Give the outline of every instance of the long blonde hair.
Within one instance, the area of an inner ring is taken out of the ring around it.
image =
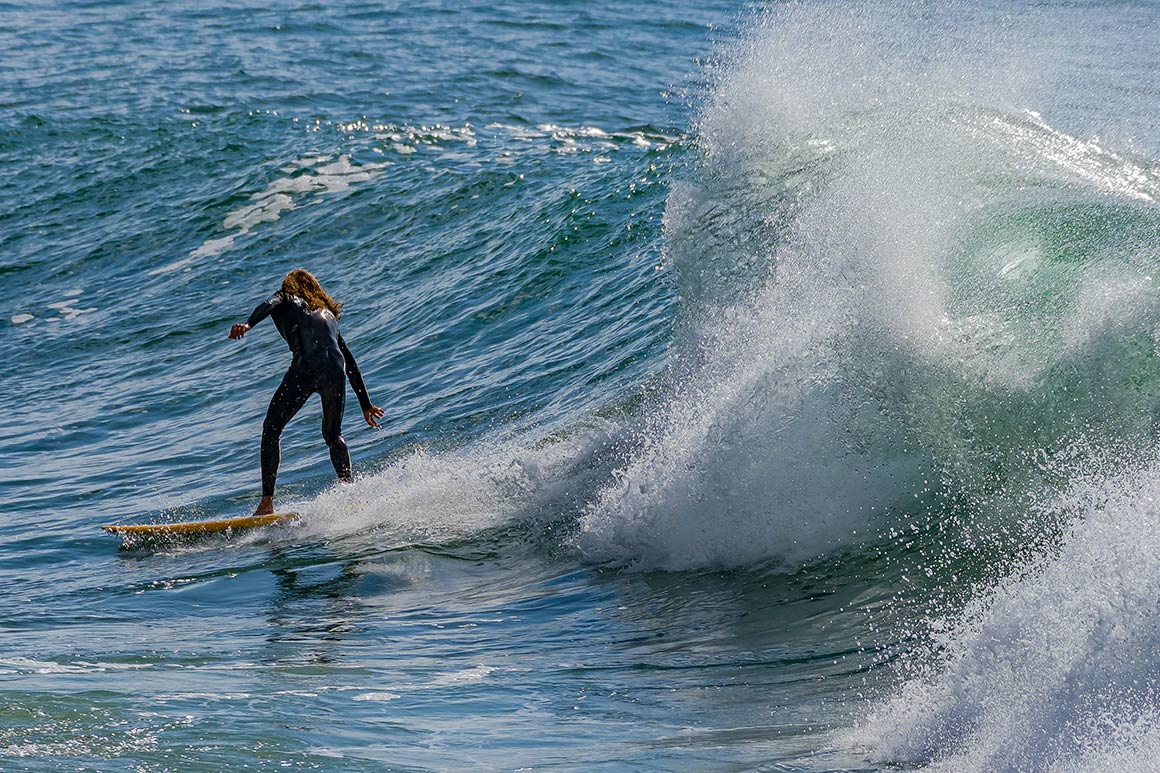
[[[281,290],[283,294],[293,295],[303,299],[311,310],[328,309],[334,315],[336,319],[340,317],[343,304],[334,301],[310,272],[304,269],[298,268],[287,273],[282,283]]]

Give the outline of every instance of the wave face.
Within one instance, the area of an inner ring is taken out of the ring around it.
[[[1066,484],[1074,470],[1110,452],[1127,459],[1151,448],[1160,384],[1156,353],[1160,306],[1155,284],[1160,177],[1148,157],[1058,127],[1035,110],[1052,91],[1049,51],[1063,43],[1065,11],[1046,21],[1016,11],[960,4],[916,16],[911,5],[852,4],[776,9],[720,66],[716,85],[698,120],[700,164],[666,204],[666,256],[679,278],[681,314],[670,387],[650,405],[637,454],[587,511],[578,543],[592,555],[624,565],[671,568],[737,566],[762,561],[793,567],[921,513],[956,522],[1000,555],[1018,544],[1011,531],[1045,493]]]
[[[1155,11],[1129,3],[1114,20],[1090,3],[1043,11],[1000,4],[858,4],[789,5],[769,13],[721,68],[698,122],[700,163],[666,203],[666,256],[679,277],[681,315],[669,385],[651,403],[635,455],[585,512],[578,544],[590,554],[622,565],[685,570],[768,563],[791,570],[845,548],[887,553],[922,580],[898,636],[929,645],[902,651],[895,697],[875,706],[841,743],[862,750],[873,763],[955,770],[1083,770],[1145,767],[1157,748],[1156,522],[1160,466],[1154,461],[1160,392],[1160,246],[1160,168],[1146,131],[1157,124],[1154,103],[1109,62],[1144,43],[1138,25]],[[918,549],[894,536],[928,531]],[[1083,32],[1101,19],[1100,36]]]

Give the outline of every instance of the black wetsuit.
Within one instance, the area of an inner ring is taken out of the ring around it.
[[[338,477],[343,480],[351,479],[350,457],[341,429],[345,399],[345,381],[347,376],[364,412],[372,407],[363,379],[355,361],[338,330],[337,320],[329,310],[310,310],[306,302],[299,297],[279,292],[255,309],[246,322],[251,328],[269,315],[293,354],[291,365],[271,400],[263,426],[261,447],[262,495],[272,497],[280,458],[280,438],[285,425],[303,406],[312,392],[320,393],[323,410],[322,434],[329,448],[331,460]]]

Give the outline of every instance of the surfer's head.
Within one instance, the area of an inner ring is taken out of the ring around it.
[[[297,296],[305,301],[311,310],[326,309],[330,310],[337,319],[340,315],[343,304],[335,302],[326,292],[316,278],[309,271],[300,268],[290,271],[284,278],[281,289],[284,294]]]

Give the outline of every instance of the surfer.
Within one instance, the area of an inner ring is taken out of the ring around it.
[[[270,403],[263,425],[261,448],[262,496],[255,515],[272,514],[274,488],[280,457],[280,439],[285,426],[315,391],[320,395],[323,409],[322,432],[338,479],[349,482],[352,476],[348,448],[341,433],[347,376],[358,399],[365,421],[374,428],[385,412],[372,404],[357,364],[337,327],[342,305],[331,298],[312,274],[304,269],[294,269],[285,276],[280,290],[254,310],[246,322],[232,325],[229,339],[237,340],[269,315],[293,354],[292,362]]]

